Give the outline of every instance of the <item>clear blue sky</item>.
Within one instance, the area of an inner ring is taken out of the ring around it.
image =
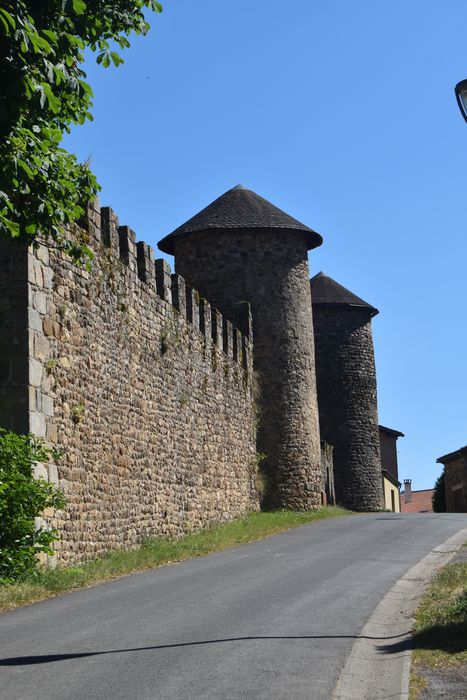
[[[212,0],[165,0],[163,14],[152,16],[149,36],[133,40],[122,67],[105,70],[88,60],[86,68],[95,93],[94,122],[75,129],[64,144],[82,159],[89,158],[103,188],[101,201],[117,210],[121,223],[130,225],[141,239],[155,246],[158,240],[235,184],[241,182],[324,235],[324,245],[310,254],[310,274],[322,270],[381,310],[373,322],[378,378],[380,423],[406,433],[399,441],[399,479],[413,478],[412,488],[431,488],[440,471],[436,458],[467,443],[467,381],[466,264],[467,124],[463,122],[454,99],[453,85],[467,76],[466,0],[378,0],[291,0],[238,0],[234,4]]]

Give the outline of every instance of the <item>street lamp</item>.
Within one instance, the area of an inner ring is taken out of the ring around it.
[[[456,99],[463,117],[467,123],[467,80],[461,80],[455,87],[455,91]]]

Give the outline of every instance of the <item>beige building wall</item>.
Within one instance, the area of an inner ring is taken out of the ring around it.
[[[399,489],[383,474],[383,482],[384,494],[385,508],[394,512],[400,512],[400,502]]]

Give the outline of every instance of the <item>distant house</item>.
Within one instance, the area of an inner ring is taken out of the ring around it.
[[[398,479],[398,466],[396,442],[399,437],[404,437],[404,433],[379,425],[379,432],[381,459],[384,498],[385,502],[385,508],[394,512],[400,512],[400,488],[401,484]]]
[[[437,463],[444,464],[445,478],[446,506],[448,512],[467,512],[467,445],[460,448],[456,451],[445,455],[437,459]]]
[[[404,491],[400,493],[401,505],[401,512],[409,513],[420,512],[433,512],[432,498],[433,498],[434,489],[428,489],[412,491],[411,485],[412,483],[411,479],[404,479]]]

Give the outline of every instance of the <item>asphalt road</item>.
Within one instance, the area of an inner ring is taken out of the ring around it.
[[[0,698],[7,700],[182,700],[247,698],[328,700],[354,642],[377,603],[396,580],[437,545],[467,525],[467,514],[431,514],[397,515],[382,513],[322,521],[243,547],[133,576],[0,615]]]

